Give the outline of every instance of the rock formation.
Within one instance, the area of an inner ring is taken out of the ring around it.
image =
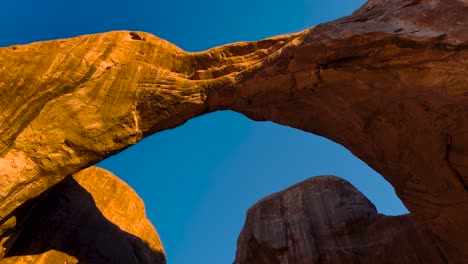
[[[464,0],[371,0],[351,15],[298,33],[247,43],[237,43],[195,53],[186,52],[171,44],[146,33],[122,31],[8,47],[0,49],[0,217],[3,219],[26,202],[70,175],[124,149],[150,134],[177,126],[196,116],[214,111],[229,109],[239,112],[255,120],[269,120],[323,136],[343,145],[381,174],[395,187],[397,193],[416,220],[425,225],[450,263],[468,262],[468,196],[467,192],[468,170],[468,73],[468,2]]]
[[[25,203],[14,210],[1,226],[9,225],[13,228],[0,236],[0,243],[5,249],[4,258],[0,260],[0,264],[27,263],[44,264],[57,263],[96,263],[161,264],[166,263],[163,247],[154,228],[146,218],[143,202],[129,186],[109,172],[95,167],[91,167],[65,179],[36,198]]]
[[[430,236],[410,215],[394,216],[387,216],[378,214],[374,206],[367,198],[348,182],[335,176],[317,176],[309,179],[278,193],[266,197],[249,209],[246,222],[239,236],[235,264],[295,264],[328,263],[332,264],[369,263],[405,263],[409,264],[446,263],[444,257],[433,242]]]

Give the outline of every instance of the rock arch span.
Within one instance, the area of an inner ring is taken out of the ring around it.
[[[16,208],[64,178],[134,144],[145,136],[180,125],[190,118],[213,111],[229,109],[239,112],[254,120],[269,120],[323,136],[343,145],[385,177],[414,216],[426,226],[449,261],[456,263],[466,258],[468,230],[464,227],[468,217],[467,197],[468,107],[467,86],[468,34],[466,30],[468,6],[465,0],[395,1],[371,0],[351,15],[295,34],[276,37],[256,42],[230,44],[203,52],[188,53],[165,41],[143,32],[113,32],[4,48],[0,49],[0,124],[0,180],[0,218],[4,218]]]

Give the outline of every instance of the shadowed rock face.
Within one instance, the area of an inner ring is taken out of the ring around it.
[[[298,33],[254,42],[232,44],[197,53],[188,53],[165,41],[141,32],[112,32],[0,49],[0,210],[0,218],[4,218],[25,202],[70,175],[124,149],[150,134],[177,126],[196,116],[214,111],[228,109],[235,110],[255,120],[269,120],[323,136],[343,145],[381,174],[394,186],[397,193],[416,220],[425,225],[450,263],[468,262],[468,228],[468,197],[467,193],[468,165],[468,74],[468,4],[466,0],[435,0],[419,1],[397,0],[371,0],[351,15]],[[0,230],[10,229],[1,225]]]
[[[270,264],[355,263],[446,263],[446,260],[432,240],[431,236],[409,215],[395,216],[387,216],[378,214],[373,204],[361,193],[348,182],[335,176],[318,176],[307,180],[278,193],[269,196],[263,199],[249,209],[246,221],[239,237],[235,264]]]
[[[146,219],[143,202],[129,186],[110,173],[102,169],[91,167],[65,179],[36,198],[25,203],[13,211],[6,221],[15,222],[14,228],[0,236],[5,252],[4,258],[0,260],[1,264],[16,263],[114,263],[145,264],[166,263],[163,247],[155,230],[150,222]]]

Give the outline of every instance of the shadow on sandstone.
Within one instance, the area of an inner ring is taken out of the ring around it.
[[[16,226],[7,233],[1,235],[0,240],[9,237],[5,244],[6,248],[5,260],[20,256],[40,255],[53,250],[62,252],[77,259],[78,263],[166,263],[164,253],[155,251],[139,238],[122,230],[118,226],[107,220],[97,207],[92,195],[81,186],[71,175],[61,182],[34,199],[20,206],[7,218],[16,217]]]

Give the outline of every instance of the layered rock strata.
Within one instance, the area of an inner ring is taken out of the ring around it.
[[[213,111],[229,109],[242,113],[255,120],[269,120],[323,136],[343,145],[381,174],[394,186],[397,193],[417,221],[425,225],[450,263],[468,262],[468,191],[468,120],[468,5],[466,0],[391,1],[387,0],[371,0],[351,15],[295,34],[276,37],[256,42],[230,44],[203,52],[190,53],[147,33],[122,31],[0,48],[0,219],[4,219],[24,203],[70,175],[124,149],[150,134],[180,125],[189,119]]]

